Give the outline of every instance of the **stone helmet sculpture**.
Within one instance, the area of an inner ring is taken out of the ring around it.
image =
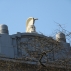
[[[62,42],[60,41],[66,42],[66,38],[64,33],[60,32],[56,34],[56,40],[60,42]]]
[[[9,34],[8,27],[8,26],[4,24],[0,24],[0,34]]]

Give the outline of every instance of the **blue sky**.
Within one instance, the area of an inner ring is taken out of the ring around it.
[[[8,25],[9,30],[9,34],[16,34],[18,32],[25,32],[26,30],[26,21],[28,17],[32,17],[37,18],[39,19],[35,22],[36,30],[36,31],[40,33],[40,32],[46,35],[53,35],[51,34],[55,33],[56,30],[59,29],[58,25],[54,22],[56,22],[61,24],[63,28],[64,28],[69,31],[71,31],[71,0],[0,0],[0,24],[4,24]]]

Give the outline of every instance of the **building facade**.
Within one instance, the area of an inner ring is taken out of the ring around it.
[[[0,65],[1,65],[0,68],[2,71],[8,70],[9,71],[13,70],[18,71],[31,71],[29,70],[34,71],[32,70],[39,71],[44,71],[49,69],[49,71],[51,71],[51,66],[53,71],[55,69],[56,69],[60,70],[58,69],[62,69],[62,71],[68,69],[70,69],[71,64],[70,66],[71,61],[70,63],[71,53],[71,49],[70,44],[66,42],[66,38],[64,33],[60,32],[57,34],[56,35],[56,39],[54,39],[51,37],[46,36],[42,34],[37,33],[36,31],[36,27],[34,25],[35,20],[38,20],[36,19],[31,17],[29,18],[28,19],[26,23],[26,32],[24,33],[17,32],[17,34],[9,35],[9,33],[8,26],[4,24],[1,24],[0,27],[0,62],[1,60]],[[9,68],[7,67],[10,66]],[[3,63],[3,67],[2,65]]]

